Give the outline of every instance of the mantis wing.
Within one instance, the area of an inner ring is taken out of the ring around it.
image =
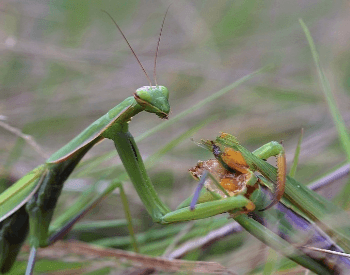
[[[64,161],[74,155],[77,151],[81,149],[90,143],[96,143],[97,140],[104,139],[100,137],[102,133],[116,121],[117,121],[120,116],[127,112],[127,111],[134,101],[134,97],[128,97],[128,98],[109,111],[109,112],[98,119],[90,125],[77,136],[72,140],[52,155],[50,157],[46,162],[49,163],[56,163]]]
[[[41,177],[45,172],[47,168],[47,165],[40,165],[28,173],[14,184],[10,187],[0,194],[0,222],[1,222],[18,210],[22,206],[32,197],[32,195],[36,193],[41,184]]]

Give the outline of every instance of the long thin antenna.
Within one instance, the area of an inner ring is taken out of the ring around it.
[[[141,63],[133,49],[127,39],[122,31],[116,22],[113,18],[107,11],[103,10],[100,10],[103,12],[107,14],[111,19],[114,23],[115,25],[118,29],[121,34],[128,45],[134,56],[142,69],[146,76],[150,84],[151,87],[152,85],[151,80],[148,75],[146,71]]]
[[[154,79],[156,86],[158,86],[156,78],[156,70],[157,58],[159,50],[159,49],[161,38],[163,28],[166,16],[171,5],[172,4],[170,4],[167,9],[163,19],[159,36],[156,50],[154,65]]]

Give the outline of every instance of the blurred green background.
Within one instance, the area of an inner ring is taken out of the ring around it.
[[[199,101],[244,76],[268,64],[275,65],[272,69],[241,86],[164,131],[139,143],[141,152],[145,158],[183,132],[215,115],[215,119],[192,136],[195,141],[201,138],[214,139],[221,130],[235,135],[243,145],[253,150],[271,140],[283,141],[287,154],[287,161],[290,166],[301,127],[305,130],[297,179],[307,184],[344,162],[346,158],[339,143],[336,131],[323,96],[309,47],[298,21],[301,17],[309,27],[321,58],[321,62],[332,88],[345,121],[349,123],[350,61],[350,7],[348,1],[223,1],[107,1],[25,1],[0,1],[0,114],[6,123],[33,137],[48,156],[68,142],[89,124],[148,82],[138,64],[112,22],[100,9],[107,10],[119,24],[149,74],[153,75],[153,62],[160,26],[167,7],[172,4],[165,22],[158,59],[157,76],[158,84],[166,86],[170,90],[171,117],[189,108]],[[164,200],[174,207],[191,193],[196,185],[186,171],[200,159],[208,159],[211,155],[188,139],[170,152],[150,172],[157,189]],[[0,157],[2,174],[16,180],[46,159],[7,130],[0,128]],[[132,120],[130,130],[136,137],[161,122],[154,115],[143,113]],[[109,198],[96,208],[87,219],[115,219],[116,198]],[[150,222],[131,184],[125,186],[135,216],[146,221],[140,230],[148,226]],[[99,179],[97,175],[79,181],[73,180],[67,183],[68,188],[78,192]],[[85,160],[114,150],[113,142],[106,141],[90,151]],[[117,157],[103,163],[103,167],[113,167],[121,162]]]

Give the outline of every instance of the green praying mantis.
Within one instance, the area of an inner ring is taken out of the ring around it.
[[[49,228],[56,204],[61,192],[64,183],[76,166],[87,152],[95,145],[104,139],[111,139],[114,143],[121,160],[145,207],[155,222],[159,222],[163,224],[205,218],[235,209],[252,209],[253,202],[241,195],[223,200],[214,200],[199,204],[194,211],[186,207],[172,212],[159,198],[149,178],[137,146],[128,129],[128,125],[132,117],[143,111],[153,113],[165,120],[171,110],[168,102],[169,92],[166,87],[158,85],[155,77],[156,86],[152,86],[150,79],[141,63],[119,27],[110,15],[106,12],[111,18],[129,46],[149,81],[151,85],[138,88],[133,96],[126,99],[90,125],[79,135],[48,158],[46,162],[31,171],[0,195],[0,270],[2,274],[10,270],[23,243],[29,232],[29,243],[31,247],[30,259],[26,273],[30,275],[33,271],[36,252],[36,248],[48,246],[69,229],[64,228],[57,234],[52,234]],[[155,57],[154,76],[156,69],[156,63],[162,29],[164,24],[165,14],[160,33]],[[275,202],[282,196],[284,182],[279,182],[278,193]]]
[[[158,196],[147,174],[143,161],[133,137],[128,130],[128,125],[132,117],[143,111],[153,113],[163,119],[167,118],[170,111],[168,88],[157,85],[150,85],[137,89],[133,96],[126,99],[93,123],[74,139],[55,153],[42,165],[37,167],[22,178],[0,195],[0,270],[3,274],[10,270],[23,243],[29,232],[29,243],[32,248],[27,273],[31,275],[34,265],[36,248],[48,246],[59,238],[68,229],[64,227],[58,235],[50,232],[49,227],[55,207],[65,181],[86,153],[95,145],[104,139],[111,139],[134,186],[146,209],[154,221],[165,224],[169,223],[200,219],[228,212],[240,219],[244,219],[245,215],[241,215],[257,209],[266,210],[279,201],[284,194],[284,200],[296,208],[310,219],[316,221],[321,221],[325,228],[334,230],[340,237],[342,233],[331,224],[324,221],[323,216],[341,212],[335,206],[298,183],[293,179],[286,176],[286,168],[284,151],[283,146],[276,142],[269,143],[252,153],[239,144],[231,135],[221,135],[215,142],[207,141],[202,144],[213,153],[218,161],[215,165],[219,165],[232,174],[238,174],[242,176],[240,183],[227,176],[221,185],[231,194],[224,196],[217,196],[214,191],[203,192],[195,208],[188,206],[188,199],[176,211],[171,211]],[[273,200],[267,200],[259,190],[259,184],[264,184],[274,192]],[[271,166],[265,160],[271,156],[277,156],[277,168]],[[255,176],[255,172],[262,174],[266,180],[260,180]],[[149,80],[149,77],[134,52],[133,53]],[[160,39],[159,37],[155,60],[156,63]],[[199,175],[193,171],[193,175],[199,179]],[[343,243],[347,243],[346,238],[342,238]],[[127,41],[117,24],[115,24]],[[248,224],[246,228],[253,231]],[[164,16],[161,32],[164,24]],[[210,171],[209,167],[205,168]]]
[[[143,203],[155,222],[168,223],[205,218],[236,209],[242,209],[253,210],[254,203],[241,194],[222,200],[213,200],[198,204],[194,212],[187,207],[171,212],[167,206],[159,199],[148,176],[136,144],[128,129],[128,123],[131,117],[144,110],[155,114],[162,118],[166,118],[170,109],[168,103],[168,90],[162,86],[145,87],[139,88],[133,97],[128,98],[111,110],[107,114],[96,121],[68,144],[52,155],[45,164],[34,169],[3,193],[0,196],[2,231],[3,236],[7,234],[6,230],[13,231],[14,224],[23,218],[27,214],[29,218],[29,242],[34,252],[37,247],[44,247],[52,243],[56,239],[49,237],[49,227],[55,206],[64,182],[87,151],[104,138],[112,139],[123,163]],[[11,267],[9,263],[13,263],[12,253],[13,239],[3,240],[1,255],[2,272],[6,272]],[[276,150],[265,150],[265,154],[276,155]],[[277,202],[280,197],[282,187],[279,187]],[[277,186],[285,186],[281,175],[282,180]],[[28,225],[23,225],[24,230]],[[21,244],[16,249],[20,248]]]
[[[144,68],[117,24],[108,13],[129,46],[134,55],[149,81],[151,85],[137,89],[133,96],[126,99],[93,123],[74,139],[51,156],[46,162],[31,171],[0,195],[0,272],[5,273],[10,270],[23,243],[29,232],[29,243],[32,248],[28,266],[27,275],[33,272],[36,251],[37,247],[44,247],[49,245],[59,238],[68,229],[64,228],[57,234],[50,233],[49,228],[56,204],[65,181],[83,157],[94,145],[107,138],[113,141],[126,170],[148,212],[149,212],[154,221],[164,223],[201,218],[223,212],[232,207],[228,202],[223,209],[218,209],[211,213],[205,211],[216,208],[214,206],[222,202],[216,202],[208,205],[203,209],[198,208],[194,213],[189,210],[185,211],[181,210],[173,212],[160,200],[148,176],[140,154],[133,138],[128,129],[128,125],[132,117],[143,111],[153,113],[162,119],[167,118],[170,110],[168,101],[169,93],[166,87],[158,85],[155,78],[156,86],[152,86],[151,82]],[[154,76],[156,69],[156,63],[162,29],[164,24],[165,14],[160,33],[155,57]],[[238,207],[242,207],[247,203],[247,199],[238,199],[235,203]]]

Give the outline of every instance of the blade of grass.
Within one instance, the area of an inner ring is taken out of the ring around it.
[[[296,172],[297,167],[300,153],[302,139],[303,137],[303,129],[302,127],[301,131],[297,145],[294,156],[293,161],[293,163],[291,169],[289,173],[289,176],[294,177]]]
[[[127,218],[128,223],[127,227],[128,227],[129,232],[132,242],[133,247],[135,252],[138,253],[139,253],[139,248],[138,243],[136,239],[134,228],[133,226],[131,213],[127,197],[122,184],[121,183],[119,187],[120,193],[120,195],[122,202],[125,215],[126,220]]]
[[[329,82],[324,73],[321,66],[319,56],[316,49],[315,45],[309,30],[301,18],[299,22],[303,29],[309,44],[312,54],[318,73],[324,94],[328,104],[334,122],[336,126],[341,143],[347,155],[348,162],[350,162],[350,138],[346,127],[341,115],[333,94],[332,93]],[[336,199],[340,205],[344,208],[350,207],[350,199],[348,195],[350,191],[350,181],[343,188]]]
[[[243,77],[238,80],[215,93],[202,100],[186,110],[177,115],[168,121],[162,123],[141,135],[134,140],[137,142],[173,124],[195,111],[201,108],[207,104],[229,92],[245,82],[267,70],[271,69],[272,65],[268,65],[254,72]]]
[[[84,231],[89,231],[103,229],[113,228],[122,227],[126,227],[128,223],[129,222],[125,219],[119,219],[115,220],[106,220],[92,221],[82,222],[75,224],[71,232],[75,232],[78,233]],[[133,224],[141,225],[140,224],[140,220],[136,219],[133,219]]]
[[[264,269],[262,273],[262,275],[270,275],[275,273],[278,269],[278,265],[280,261],[281,256],[275,250],[271,248],[269,248],[268,251],[268,256],[265,263]]]
[[[237,222],[251,234],[253,235],[261,241],[274,249],[278,250],[280,252],[285,256],[318,274],[330,274],[326,267],[322,265],[318,262],[304,255],[296,248],[262,225],[256,221],[250,218],[246,215],[240,215],[234,218]]]
[[[331,90],[329,82],[324,73],[321,66],[319,56],[316,49],[314,42],[309,30],[305,24],[302,19],[299,19],[299,23],[303,29],[309,44],[312,54],[317,70],[320,80],[322,86],[323,92],[326,98],[328,105],[339,135],[342,145],[344,149],[347,154],[348,161],[350,162],[350,138],[346,127],[338,108],[333,94]]]

